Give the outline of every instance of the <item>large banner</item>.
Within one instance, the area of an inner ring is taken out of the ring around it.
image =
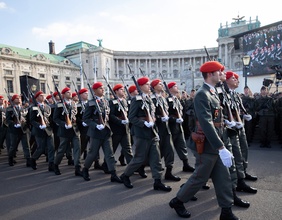
[[[20,76],[20,85],[22,97],[22,100],[26,102],[27,101],[25,95],[24,95],[25,93],[27,97],[30,98],[28,94],[27,86],[29,86],[30,89],[33,93],[34,94],[40,90],[40,87],[39,80],[35,78],[30,76],[24,75],[25,76]]]
[[[251,59],[250,63],[248,76],[268,74],[276,73],[276,70],[282,68],[282,50],[281,46],[282,40],[281,42],[282,32],[282,22],[277,24],[277,23],[272,26],[268,26],[267,28],[262,28],[256,31],[247,33],[243,37],[243,49],[244,53],[250,55]]]

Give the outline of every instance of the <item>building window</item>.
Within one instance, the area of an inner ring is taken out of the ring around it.
[[[45,78],[45,74],[39,74],[40,79],[41,78]]]
[[[82,80],[79,78],[76,79],[78,83],[79,82]]]
[[[4,74],[7,75],[12,75],[12,70],[4,70]]]
[[[80,89],[81,91],[81,85],[77,85],[78,92]]]
[[[40,90],[44,93],[46,93],[46,88],[45,83],[40,83]]]
[[[70,88],[72,86],[70,84],[66,84],[66,87]]]
[[[54,79],[58,79],[58,76],[57,75],[53,75]]]
[[[64,78],[68,81],[70,81],[70,77],[68,77]]]
[[[7,87],[8,93],[14,93],[13,81],[11,80],[7,80]]]

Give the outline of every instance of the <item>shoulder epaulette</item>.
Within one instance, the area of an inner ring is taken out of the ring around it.
[[[223,92],[221,87],[217,87],[215,88],[218,94],[224,93]]]
[[[57,107],[59,108],[63,107],[63,104],[61,103],[57,103]]]
[[[119,103],[118,102],[117,100],[116,100],[112,100],[112,102],[114,105]]]
[[[89,106],[93,106],[96,105],[95,100],[91,100],[88,102]]]
[[[38,107],[36,106],[32,106],[32,110],[35,111],[33,110],[38,110]]]
[[[171,97],[169,97],[167,98],[168,102],[173,102],[173,98]]]
[[[136,97],[135,95],[136,100],[138,101],[143,99],[141,95],[137,95]]]

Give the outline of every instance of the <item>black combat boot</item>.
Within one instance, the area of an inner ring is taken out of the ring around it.
[[[142,178],[147,178],[147,173],[145,171],[145,165],[142,165],[137,171]]]
[[[250,174],[248,174],[245,170],[245,180],[256,181],[257,181],[258,178],[256,178],[258,177]]]
[[[186,172],[194,172],[195,168],[193,168],[193,167],[189,165],[188,160],[183,160],[183,171]]]
[[[166,180],[179,181],[181,180],[181,178],[177,176],[174,176],[172,173],[172,167],[167,167],[165,175],[165,178]]]
[[[31,158],[27,158],[26,161],[26,167],[31,167]]]
[[[126,164],[124,160],[124,155],[122,154],[120,155],[118,160],[119,160],[121,166],[126,166]]]
[[[33,158],[31,158],[30,161],[30,165],[33,170],[36,170],[37,168],[36,160]]]
[[[110,171],[108,169],[107,163],[104,161],[102,165],[103,170],[105,174],[110,174]]]
[[[245,183],[244,179],[238,179],[236,190],[240,192],[245,192],[254,194],[257,193],[257,189],[248,185]]]
[[[94,165],[94,169],[101,170],[103,170],[103,167],[100,165],[99,160],[95,160]]]
[[[48,166],[48,170],[49,172],[53,172],[54,170],[54,163],[52,162],[50,162]]]
[[[130,179],[129,180],[129,176],[127,176],[123,173],[120,177],[120,178],[123,182],[124,185],[128,188],[133,188],[133,184],[132,186]]]
[[[189,218],[191,215],[191,213],[187,211],[185,207],[184,206],[183,202],[182,202],[175,197],[176,198],[174,198],[169,202],[169,206],[172,208],[174,208],[176,212],[180,217],[185,218]]]
[[[14,166],[14,161],[13,157],[9,157],[8,164],[9,162],[9,166]]]
[[[90,180],[89,173],[89,169],[84,167],[82,170],[82,174],[85,181],[89,181]]]
[[[56,175],[61,175],[61,173],[58,165],[54,164],[54,171]]]
[[[169,192],[173,189],[169,186],[166,186],[166,185],[162,183],[160,179],[155,179],[154,186],[153,185],[154,190],[159,190]]]
[[[75,166],[75,176],[83,176],[83,175],[80,169],[80,166]]]
[[[222,208],[220,216],[220,220],[240,220],[239,218],[234,215],[231,208]]]
[[[243,200],[236,195],[235,189],[233,189],[233,193],[234,205],[239,207],[248,208],[249,208],[250,204],[248,201]]]
[[[124,182],[116,175],[116,171],[114,170],[115,171],[111,171],[111,182],[115,182],[122,183]]]
[[[74,165],[74,161],[71,156],[70,158],[69,156],[68,161],[68,165]]]

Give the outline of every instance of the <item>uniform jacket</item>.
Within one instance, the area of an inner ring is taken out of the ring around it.
[[[201,127],[206,137],[204,148],[204,153],[218,154],[218,149],[224,145],[222,138],[221,140],[223,131],[222,128],[216,127],[215,128],[214,123],[222,123],[222,109],[220,105],[220,100],[215,91],[212,91],[208,85],[204,84],[197,92],[194,99],[194,106],[195,110],[196,120],[198,120]],[[196,150],[195,144],[193,141],[191,148]],[[196,132],[198,128],[196,124]]]
[[[45,104],[42,107],[33,105],[34,106],[31,106],[29,114],[30,116],[30,120],[32,127],[32,135],[41,137],[45,137],[46,135],[51,136],[53,132],[51,127],[50,124],[50,116],[45,118],[45,122],[47,127],[44,129],[40,129],[41,122],[40,124],[41,118],[38,112],[39,111],[41,111],[43,116],[44,116],[44,112],[51,111],[51,108]],[[46,108],[50,108],[49,110]]]
[[[128,107],[127,103],[125,99],[119,100],[114,99],[109,101],[110,111],[110,118],[109,122],[111,129],[114,134],[123,135],[129,132],[129,124],[124,125],[124,124],[121,123],[121,121],[126,119],[128,116],[127,117],[128,111]],[[118,102],[120,102],[121,107],[120,107]],[[126,118],[124,116],[123,111],[125,114]],[[123,110],[121,109],[122,107],[123,109]]]
[[[178,117],[178,112],[182,118],[182,113],[183,108],[178,98],[174,97],[168,97],[167,100],[169,107],[169,126],[172,134],[176,134],[183,133],[183,129],[182,124],[176,122],[176,120]]]
[[[58,129],[57,134],[59,137],[70,138],[74,136],[74,135],[78,135],[80,134],[77,126],[74,122],[72,125],[73,125],[72,128],[68,129],[65,128],[66,121],[65,118],[65,113],[63,113],[63,104],[61,103],[57,103],[57,105],[54,110],[53,121],[58,125]],[[67,109],[69,114],[68,114],[70,119],[71,117],[71,112],[73,109],[74,111],[76,107],[74,103],[72,101],[71,104],[69,104],[65,103]]]
[[[84,112],[82,120],[89,126],[87,134],[89,137],[97,139],[108,139],[111,135],[112,133],[109,124],[109,114],[110,110],[109,106],[108,101],[104,99],[102,102],[99,98],[97,100],[93,99],[89,101],[88,102],[85,107],[85,112]],[[95,127],[99,124],[101,124],[101,123],[99,115],[99,112],[96,106],[96,102],[99,105],[104,123],[105,129],[99,130]]]
[[[157,130],[157,129],[154,123],[154,126],[150,128],[146,127],[144,123],[147,116],[145,111],[143,108],[146,104],[149,108],[149,112],[150,112],[152,117],[154,117],[154,106],[153,102],[150,97],[144,98],[144,102],[141,95],[137,95],[137,96],[132,98],[130,106],[129,116],[129,120],[132,124],[131,131],[132,129],[132,134],[139,138],[151,139],[155,137],[158,137]]]

